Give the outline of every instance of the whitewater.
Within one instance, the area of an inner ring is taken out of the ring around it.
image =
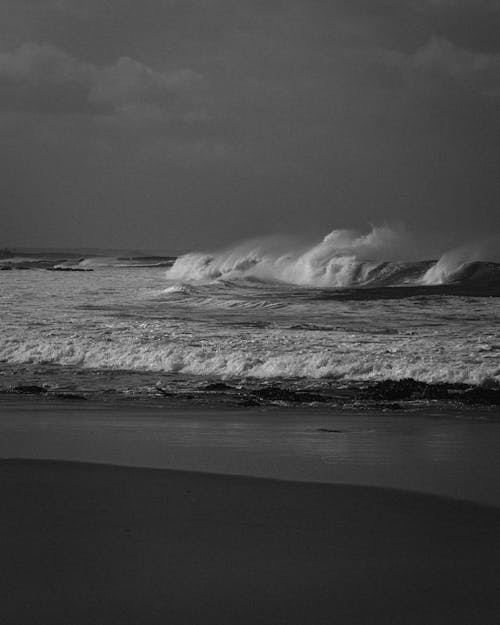
[[[210,403],[215,397],[238,403],[357,403],[394,400],[451,402],[471,398],[481,402],[480,388],[494,401],[500,386],[500,266],[487,248],[457,248],[433,260],[403,258],[404,243],[391,230],[382,228],[363,234],[342,230],[333,231],[318,243],[307,245],[274,238],[245,242],[221,251],[187,254],[176,259],[168,257],[129,257],[57,258],[53,256],[3,255],[0,266],[0,304],[0,392],[29,392],[85,397],[171,398],[177,401]]]

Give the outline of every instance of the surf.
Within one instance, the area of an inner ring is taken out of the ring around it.
[[[470,285],[481,284],[500,288],[500,264],[493,261],[496,249],[492,242],[463,246],[444,253],[437,259],[415,259],[415,246],[406,235],[387,227],[374,227],[367,233],[360,233],[353,230],[333,230],[319,242],[307,246],[294,240],[275,237],[246,241],[212,253],[194,252],[178,257],[166,275],[168,280],[188,283],[239,282],[283,283],[299,286],[340,289],[345,288],[396,286],[410,286],[458,284]],[[406,258],[411,247],[413,257]]]

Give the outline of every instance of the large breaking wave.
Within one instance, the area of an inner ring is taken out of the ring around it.
[[[276,282],[324,288],[336,288],[462,284],[500,287],[500,264],[496,262],[498,255],[498,240],[493,239],[473,245],[467,245],[445,253],[437,260],[415,260],[415,245],[405,236],[387,227],[374,228],[366,234],[361,234],[351,230],[334,230],[316,244],[307,246],[298,244],[293,241],[276,238],[248,241],[216,253],[192,253],[179,257],[167,274],[168,279],[183,282],[209,282],[219,280],[250,280],[264,282]]]

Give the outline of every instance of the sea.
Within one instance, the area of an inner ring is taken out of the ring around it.
[[[76,252],[22,252],[4,250],[0,262],[0,393],[4,395],[36,395],[43,398],[172,403],[176,405],[246,407],[266,406],[351,409],[416,410],[427,407],[488,406],[497,411],[500,403],[500,264],[454,253],[428,260],[399,261],[382,259],[376,241],[357,238],[345,231],[334,231],[318,244],[298,249],[271,241],[250,241],[213,253],[190,253],[179,256],[123,255],[80,255]]]

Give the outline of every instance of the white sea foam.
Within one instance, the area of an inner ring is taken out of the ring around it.
[[[174,334],[167,339],[161,329],[161,324],[148,324],[147,326],[130,328],[128,332],[116,330],[92,335],[50,336],[42,337],[36,332],[0,339],[0,357],[4,362],[71,365],[86,368],[165,372],[232,378],[329,378],[342,381],[396,379],[408,377],[427,382],[462,382],[472,384],[481,384],[487,381],[500,384],[500,366],[497,357],[484,358],[485,345],[477,340],[459,339],[435,335],[417,338],[385,336],[362,340],[359,336],[340,332],[314,332],[314,343],[305,332],[265,332],[229,333],[225,336],[212,337],[200,331],[194,345],[189,332]],[[488,352],[494,351],[490,344]]]
[[[490,252],[495,248],[490,242],[487,247],[483,243],[466,246],[442,255],[438,261],[417,261],[407,258],[410,249],[416,247],[407,236],[389,228],[373,228],[367,235],[348,230],[333,230],[320,243],[310,246],[298,245],[295,241],[270,238],[246,242],[216,253],[191,253],[178,258],[167,274],[167,279],[188,282],[208,283],[219,280],[233,280],[250,279],[269,283],[276,282],[315,287],[339,288],[367,286],[425,285],[446,284],[460,279],[460,273],[471,263],[493,255],[484,253],[489,248]]]
[[[163,291],[164,294],[188,294],[192,292],[192,288],[190,285],[182,283],[177,283],[167,287]]]
[[[352,231],[344,230],[336,230],[327,235],[319,244],[307,247],[299,246],[292,242],[287,245],[283,240],[269,239],[247,242],[225,251],[215,254],[188,254],[179,258],[167,273],[167,277],[172,280],[195,281],[208,281],[222,279],[254,278],[266,282],[273,281],[312,286],[347,286],[354,283],[364,284],[369,278],[370,273],[378,267],[386,254],[397,246],[397,237],[389,228],[375,228],[367,235],[359,235]],[[367,261],[368,257],[381,259],[374,261]]]

